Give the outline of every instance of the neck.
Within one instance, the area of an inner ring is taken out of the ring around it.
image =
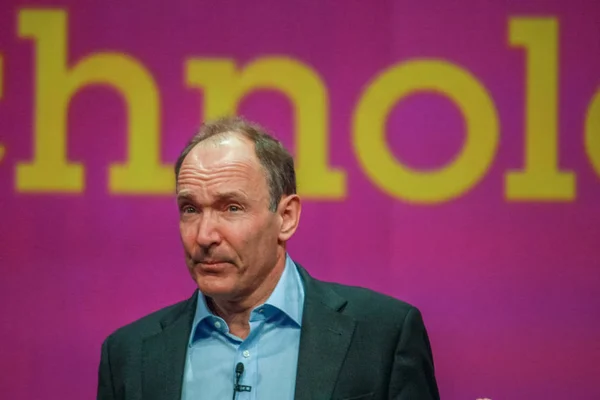
[[[249,322],[250,314],[252,310],[266,301],[274,290],[278,282],[282,275],[285,265],[285,255],[277,261],[275,266],[270,272],[249,295],[234,299],[220,298],[207,298],[207,304],[212,312],[224,319],[229,327],[231,333],[243,339],[248,336],[250,329]]]

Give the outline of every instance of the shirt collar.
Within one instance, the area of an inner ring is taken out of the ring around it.
[[[304,292],[302,282],[296,265],[286,253],[286,261],[283,273],[273,292],[264,304],[269,305],[279,310],[288,316],[297,326],[301,326],[303,306],[304,302]]]
[[[304,300],[304,291],[300,275],[295,264],[286,252],[286,258],[284,270],[274,290],[264,304],[256,307],[251,313],[255,313],[257,309],[266,306],[273,308],[283,313],[295,323],[299,328],[301,325]],[[206,298],[200,291],[197,298],[197,305],[193,325],[191,340],[195,336],[194,332],[202,321],[208,318],[219,318],[207,307]]]

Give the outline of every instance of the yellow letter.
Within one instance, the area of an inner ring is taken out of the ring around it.
[[[524,47],[527,51],[527,83],[525,140],[525,170],[509,172],[506,176],[506,195],[508,200],[573,200],[575,196],[575,175],[571,172],[559,170],[558,163],[557,103],[558,55],[557,22],[553,19],[537,19],[515,18],[510,20],[510,44],[516,47]]]
[[[0,56],[0,100],[2,99],[3,95],[3,87],[4,71],[3,58],[1,54]],[[5,152],[4,146],[0,144],[0,161],[2,160]]]
[[[160,165],[160,109],[158,93],[152,76],[138,61],[126,55],[114,53],[97,53],[84,58],[68,71],[66,64],[67,56],[67,14],[62,11],[46,11],[24,10],[19,14],[19,35],[23,38],[33,38],[36,42],[36,66],[35,143],[34,159],[32,163],[21,163],[17,168],[17,191],[82,192],[84,185],[84,167],[67,161],[67,118],[69,102],[77,92],[87,86],[97,84],[109,85],[123,96],[128,108],[128,162],[124,165],[111,165],[110,170],[110,191],[121,193],[167,193],[172,191],[173,176],[170,168]]]
[[[587,111],[585,127],[585,144],[586,152],[595,171],[600,178],[600,90],[598,90],[593,98]]]
[[[306,197],[325,199],[339,199],[346,195],[345,175],[343,170],[330,167],[328,163],[329,146],[328,141],[328,101],[326,89],[317,73],[304,64],[288,58],[278,57],[269,57],[256,60],[240,71],[236,71],[236,67],[233,61],[226,59],[192,59],[187,62],[187,84],[191,87],[202,89],[204,94],[204,120],[235,114],[240,100],[251,91],[261,89],[273,89],[282,92],[291,100],[295,111],[295,147],[297,170],[298,191]]]
[[[358,105],[354,117],[354,147],[361,165],[371,179],[383,190],[393,196],[406,201],[416,203],[440,203],[458,197],[477,184],[487,171],[495,155],[498,142],[498,120],[494,103],[482,85],[467,71],[446,61],[426,60],[414,60],[390,68],[377,77],[367,88]],[[396,102],[416,92],[432,91],[444,95],[454,102],[462,112],[466,122],[466,142],[460,153],[452,163],[437,171],[417,171],[399,163],[390,151],[385,138],[385,125],[389,114]]]

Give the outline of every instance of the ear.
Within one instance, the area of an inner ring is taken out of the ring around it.
[[[278,207],[278,213],[281,220],[281,225],[279,235],[278,237],[280,241],[285,242],[290,239],[295,232],[298,226],[301,212],[301,204],[299,196],[294,194],[282,197]]]

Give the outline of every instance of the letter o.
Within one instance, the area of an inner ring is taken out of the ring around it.
[[[353,141],[358,160],[366,173],[378,187],[394,197],[413,203],[440,203],[460,196],[479,182],[483,177],[494,159],[497,148],[499,133],[497,112],[492,99],[482,84],[466,70],[448,62],[440,60],[414,60],[391,67],[379,75],[366,89],[361,97],[354,114],[353,129]],[[385,126],[389,113],[398,101],[412,94],[425,91],[438,93],[446,96],[458,106],[466,122],[466,142],[457,157],[448,165],[434,171],[420,171],[407,167],[396,160],[388,147],[385,137]]]
[[[585,148],[589,159],[597,175],[600,177],[600,89],[594,96],[588,108],[585,123]]]

